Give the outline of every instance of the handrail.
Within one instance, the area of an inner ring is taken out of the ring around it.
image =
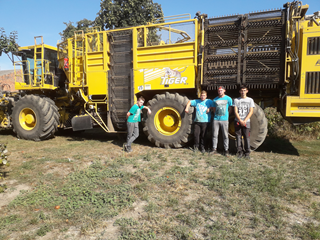
[[[172,20],[183,19],[189,19],[187,20],[191,19],[191,14],[187,13],[189,14],[182,14],[169,16],[157,18],[152,21],[152,23],[157,23],[161,21],[162,20],[163,22],[174,21]]]

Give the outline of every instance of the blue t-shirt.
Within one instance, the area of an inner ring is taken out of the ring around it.
[[[201,101],[201,99],[196,99],[198,100],[192,100],[191,102],[191,106],[196,108],[196,116],[194,121],[197,122],[210,122],[211,118],[211,112],[207,113],[206,112],[208,108],[212,106],[212,100],[208,99]]]
[[[144,106],[139,107],[136,103],[135,105],[133,105],[129,111],[131,115],[128,117],[127,122],[135,123],[136,122],[140,122],[141,120],[141,110],[142,110]]]
[[[220,99],[219,96],[214,99],[213,100],[213,107],[215,107],[216,108],[214,118],[214,120],[219,121],[228,121],[229,113],[228,108],[230,107],[228,106],[233,106],[232,101],[232,99],[228,96],[226,95]]]

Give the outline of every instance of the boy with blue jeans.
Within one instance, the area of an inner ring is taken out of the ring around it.
[[[207,92],[202,90],[201,94],[200,99],[194,100],[190,100],[187,104],[185,111],[187,113],[189,113],[189,108],[190,106],[195,107],[196,111],[196,115],[194,121],[195,125],[194,126],[194,151],[198,150],[200,145],[200,150],[203,154],[205,152],[206,138],[206,133],[207,127],[210,122],[211,118],[211,114],[208,110],[212,105],[212,100],[208,99],[207,98]]]
[[[229,124],[229,115],[232,111],[232,100],[229,96],[225,95],[225,87],[219,85],[218,90],[218,96],[214,99],[213,100],[213,104],[211,109],[213,110],[214,114],[212,130],[213,134],[213,148],[211,152],[209,153],[214,154],[218,153],[217,152],[216,148],[217,150],[218,138],[219,130],[221,127],[223,139],[224,144],[224,155],[227,156],[229,155],[229,150],[228,152],[229,146],[228,130]]]
[[[142,97],[140,97],[135,105],[132,106],[127,114],[127,142],[124,146],[125,151],[130,152],[132,152],[131,145],[134,140],[139,136],[139,123],[141,120],[141,110],[145,108],[148,110],[148,114],[151,114],[151,110],[147,107],[142,105],[144,104],[145,99]]]

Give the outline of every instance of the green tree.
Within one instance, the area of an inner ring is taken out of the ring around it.
[[[162,9],[160,4],[155,3],[151,0],[102,0],[100,4],[100,9],[95,20],[95,25],[101,27],[101,29],[105,30],[123,27],[142,25],[146,24],[148,22],[152,22],[156,18],[163,17]]]
[[[71,37],[74,36],[74,32],[79,30],[83,30],[85,33],[87,30],[87,29],[93,26],[94,26],[94,21],[89,20],[84,18],[76,23],[78,25],[74,26],[73,27],[73,22],[69,21],[69,23],[64,22],[65,26],[66,24],[66,29],[63,30],[61,34],[60,32],[59,34],[66,39]]]
[[[72,22],[64,22],[66,28],[59,34],[66,39],[74,36],[74,32],[78,30],[84,30],[85,33],[89,27],[97,26],[104,30],[112,29],[116,28],[143,25],[147,23],[152,21],[157,18],[163,17],[162,9],[160,4],[155,3],[151,0],[101,0],[100,6],[100,10],[97,14],[95,21],[84,19],[79,21],[75,27]]]
[[[8,37],[6,34],[4,28],[0,28],[0,56],[1,56],[3,52],[7,54],[10,52],[12,52],[17,51],[19,46],[18,47],[17,40],[17,32],[15,31],[11,32]]]

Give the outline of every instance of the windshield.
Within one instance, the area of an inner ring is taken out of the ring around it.
[[[23,54],[22,53],[22,58],[23,62],[22,63],[25,80],[26,83],[29,84],[29,74],[33,80],[34,77],[35,69],[34,53],[34,49],[30,49],[28,50],[22,50]],[[44,59],[50,61],[49,70],[49,72],[53,73],[55,76],[58,68],[57,52],[55,50],[47,49],[49,48],[44,48]],[[37,52],[37,63],[36,61],[37,69],[37,76],[40,77],[42,73],[42,71],[44,72],[45,63],[44,65],[43,63],[43,69],[41,69],[41,54]]]

